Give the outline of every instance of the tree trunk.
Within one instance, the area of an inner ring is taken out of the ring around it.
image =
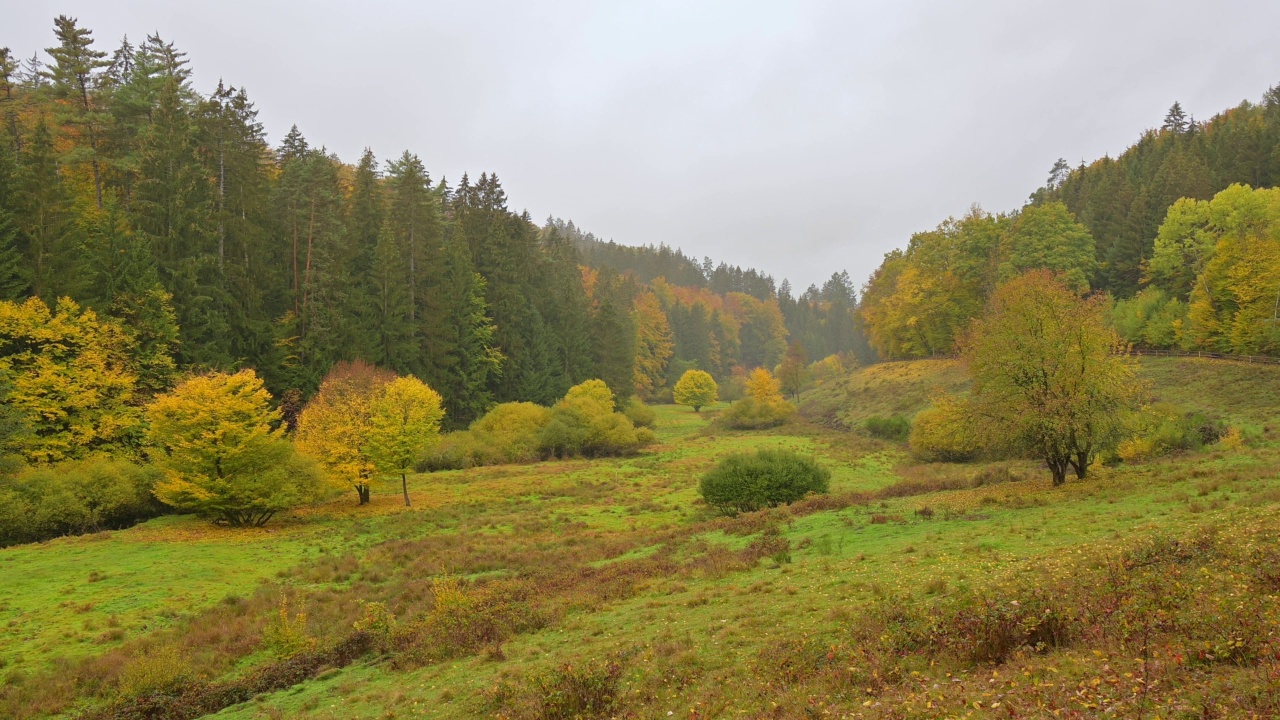
[[[1066,472],[1068,465],[1067,461],[1059,460],[1047,462],[1052,475],[1053,485],[1056,487],[1065,484],[1066,478]]]
[[[1087,450],[1082,450],[1077,452],[1076,459],[1072,462],[1072,466],[1076,472],[1077,478],[1082,480],[1086,478],[1090,461],[1091,452]]]
[[[406,507],[411,507],[410,496],[407,489],[407,479],[406,474],[402,472],[402,486],[404,497]]]
[[[359,505],[364,505],[370,503],[370,486],[361,484],[356,486],[356,490],[359,498]]]

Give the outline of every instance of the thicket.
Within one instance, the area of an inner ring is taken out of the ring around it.
[[[717,418],[720,423],[734,429],[761,429],[773,427],[786,423],[794,414],[797,408],[782,397],[781,382],[768,371],[762,368],[756,368],[747,379],[744,389],[746,396],[734,402]]]
[[[532,403],[505,403],[495,407],[466,430],[448,434],[424,456],[418,467],[425,471],[460,469],[474,466],[526,462],[555,458],[612,456],[631,454],[655,439],[649,426],[656,420],[655,412],[632,397],[624,412],[617,411],[615,398],[602,380],[591,380],[574,387],[554,407],[548,408]]]
[[[794,502],[811,493],[825,494],[829,488],[830,472],[812,458],[783,450],[762,450],[752,454],[734,454],[727,457],[701,478],[698,491],[709,506],[728,514],[737,514]]]
[[[0,546],[39,541],[63,535],[84,533],[125,527],[160,514],[164,509],[151,492],[162,474],[154,468],[124,461],[99,457],[31,467],[10,475],[0,474]]]
[[[864,428],[869,435],[881,439],[893,441],[906,441],[911,432],[912,423],[900,415],[885,416],[873,415],[864,421]]]

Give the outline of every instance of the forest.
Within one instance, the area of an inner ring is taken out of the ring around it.
[[[915,233],[905,249],[890,252],[864,288],[860,307],[872,345],[886,359],[951,355],[957,340],[999,284],[1030,268],[1047,268],[1068,279],[1079,291],[1105,293],[1113,299],[1112,322],[1125,340],[1136,348],[1190,350],[1247,355],[1280,354],[1280,195],[1272,188],[1280,179],[1280,88],[1272,87],[1258,103],[1246,101],[1203,122],[1192,118],[1175,102],[1158,129],[1149,130],[1121,154],[1072,167],[1062,159],[1053,165],[1047,183],[1032,194],[1025,208],[995,215],[975,206],[962,217],[948,219],[933,230]]]
[[[65,342],[90,343],[88,327],[109,336],[123,375],[134,377],[135,406],[190,372],[254,368],[290,423],[337,361],[362,361],[423,380],[443,396],[446,428],[462,428],[499,402],[524,401],[551,404],[585,379],[602,378],[617,397],[661,398],[684,370],[698,367],[725,381],[757,367],[775,368],[790,344],[799,344],[809,359],[868,351],[857,330],[856,290],[845,272],[793,298],[788,284],[754,270],[691,260],[663,245],[632,248],[604,242],[557,218],[541,224],[511,206],[496,172],[449,180],[432,176],[420,156],[408,150],[384,162],[367,149],[354,163],[344,161],[294,128],[273,148],[245,90],[223,82],[208,96],[194,90],[186,54],[156,34],[106,50],[74,18],[58,17],[53,47],[24,61],[0,49],[0,107],[5,141],[0,143],[0,299],[7,300],[5,337],[48,322],[66,330]],[[7,340],[0,353],[10,357],[23,349]]]

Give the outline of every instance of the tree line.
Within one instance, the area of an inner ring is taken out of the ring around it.
[[[759,271],[690,261],[678,251],[606,245],[559,219],[537,225],[527,212],[513,211],[497,174],[433,178],[421,158],[408,150],[385,162],[368,150],[352,165],[306,137],[296,126],[273,148],[244,88],[221,82],[208,96],[194,90],[186,54],[156,33],[105,52],[73,17],[57,17],[52,47],[26,60],[0,48],[0,296],[19,325],[40,314],[101,324],[123,335],[110,344],[131,356],[119,362],[136,377],[137,405],[174,383],[180,371],[255,369],[290,424],[336,362],[362,361],[422,380],[441,394],[448,427],[464,427],[498,403],[522,401],[551,405],[577,384],[600,377],[617,397],[662,397],[685,369],[697,366],[721,378],[779,362],[790,343],[801,342],[811,358],[858,350],[854,293],[846,274],[795,299]],[[4,356],[31,350],[5,338]],[[7,394],[17,371],[10,370],[0,387]]]
[[[1195,121],[1175,102],[1158,129],[1150,130],[1122,154],[1072,168],[1064,159],[1054,164],[1046,184],[1032,194],[1025,208],[995,215],[975,207],[963,217],[948,219],[933,230],[914,234],[906,248],[889,253],[863,290],[861,310],[873,346],[885,357],[901,358],[948,354],[999,284],[1029,269],[1047,269],[1059,274],[1075,291],[1106,293],[1115,301],[1110,318],[1127,342],[1145,347],[1198,349],[1251,354],[1280,354],[1280,210],[1271,187],[1280,181],[1280,88],[1270,88],[1259,103],[1245,102],[1206,121]]]

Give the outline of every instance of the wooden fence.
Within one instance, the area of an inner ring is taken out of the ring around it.
[[[1136,356],[1169,357],[1183,357],[1233,361],[1237,362],[1253,364],[1280,365],[1280,357],[1266,356],[1239,355],[1198,351],[1161,350],[1134,348],[1129,354]]]

